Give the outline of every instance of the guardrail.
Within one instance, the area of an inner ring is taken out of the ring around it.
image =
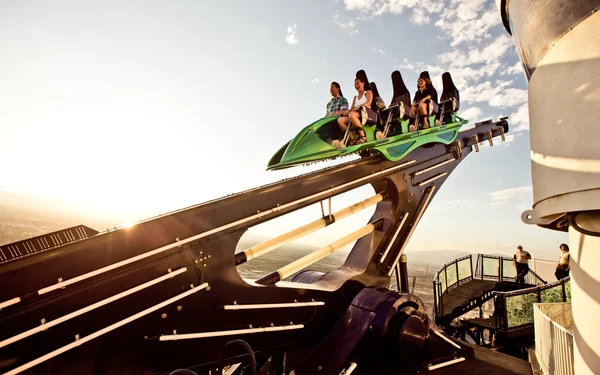
[[[517,273],[513,263],[513,259],[505,257],[478,254],[474,278],[503,281],[515,281]],[[529,271],[525,277],[525,284],[540,286],[548,283],[533,271],[530,268]]]
[[[498,331],[506,333],[513,331],[532,327],[534,322],[533,303],[546,303],[571,302],[571,294],[570,277],[566,278],[546,285],[509,292],[494,292],[495,308],[494,314],[496,322],[496,327]]]
[[[464,256],[446,264],[439,270],[435,273],[433,281],[434,299],[434,312],[436,317],[444,315],[443,306],[442,301],[445,293],[473,279],[507,281],[514,282],[516,278],[516,270],[513,264],[513,260],[505,257],[477,254],[477,258],[475,272],[473,268],[473,255]],[[531,285],[544,285],[548,283],[530,269],[525,278],[525,283]]]
[[[573,321],[571,307],[571,303],[535,303],[534,307],[535,353],[542,372],[546,375],[554,374],[559,375],[570,375],[574,374],[573,355],[573,338],[572,329]]]
[[[437,317],[443,314],[443,304],[441,303],[444,293],[464,283],[473,279],[473,271],[472,256],[468,255],[457,259],[444,265],[434,276],[433,282],[434,298],[434,312]]]

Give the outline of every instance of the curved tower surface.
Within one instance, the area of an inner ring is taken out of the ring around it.
[[[600,341],[597,318],[600,314],[600,149],[598,143],[600,129],[600,0],[497,0],[504,26],[513,37],[528,81],[532,179],[533,187],[533,209],[522,214],[522,220],[526,223],[568,232],[571,249],[571,271],[573,303],[574,362],[576,374],[600,374]]]

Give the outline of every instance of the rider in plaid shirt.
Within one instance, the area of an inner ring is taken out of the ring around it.
[[[348,101],[343,97],[340,86],[337,82],[332,82],[330,86],[330,92],[333,98],[328,102],[327,107],[326,117],[337,116],[341,115],[344,111],[348,110]]]

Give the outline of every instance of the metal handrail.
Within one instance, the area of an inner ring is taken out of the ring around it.
[[[434,296],[434,312],[436,316],[443,315],[443,294],[447,292],[465,281],[472,280],[473,278],[472,255],[466,255],[445,264],[434,274],[433,282]],[[459,262],[463,261],[469,259],[470,261],[470,274],[463,278],[460,278],[458,267]],[[448,286],[447,282],[448,280],[447,271],[450,267],[454,267],[456,271],[456,281]],[[442,281],[439,279],[443,271],[444,275],[444,279],[446,282],[445,289],[442,291]]]
[[[477,254],[477,260],[475,268],[473,268],[472,259],[472,255],[463,256],[445,264],[435,274],[432,282],[434,294],[434,310],[435,316],[440,316],[444,315],[443,306],[444,293],[447,293],[464,282],[476,278],[497,280],[500,281],[515,281],[515,276],[504,276],[504,262],[513,262],[513,259],[507,257],[481,254]],[[543,288],[539,291],[555,286],[561,282],[549,284],[530,268],[527,277],[532,279],[530,284],[538,284],[537,286],[512,292],[495,292],[493,294],[509,296],[529,293],[533,290],[539,290],[536,288]],[[458,270],[458,263],[470,258],[471,263],[470,272],[467,276],[461,279]],[[497,261],[497,266],[494,264],[497,274],[485,274],[484,259],[489,259]],[[456,281],[451,284],[447,284],[448,280],[448,269],[456,268]],[[442,286],[444,280],[446,285]]]
[[[573,332],[564,327],[556,320],[547,313],[547,306],[553,309],[558,308],[569,314],[572,321],[572,316],[570,313],[570,304],[563,304],[557,303],[543,304],[534,304],[534,312],[535,352],[542,371],[545,374],[555,373],[552,369],[559,369],[558,373],[568,375],[574,374],[574,351]]]
[[[474,277],[482,279],[496,279],[500,281],[511,280],[515,280],[515,277],[509,276],[504,276],[504,262],[513,262],[513,259],[507,257],[490,255],[478,254]],[[491,274],[493,273],[486,274],[484,266],[484,259],[498,260],[497,274]],[[529,274],[533,275],[533,284],[547,284],[547,281],[544,280],[536,273],[533,270],[529,269],[528,276]]]
[[[542,301],[541,292],[545,290],[553,288],[562,284],[562,302],[568,302],[565,288],[565,284],[570,281],[570,277],[567,277],[552,283],[514,291],[506,292],[493,292],[495,301],[496,330],[497,330],[506,332],[533,326],[533,321],[511,327],[508,326],[508,320],[506,304],[507,298],[523,295],[535,293],[537,297],[535,303],[541,303]],[[501,311],[497,311],[499,307]]]

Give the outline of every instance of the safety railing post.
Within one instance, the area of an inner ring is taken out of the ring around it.
[[[498,281],[502,281],[502,276],[500,272],[501,272],[501,257],[498,257],[498,265],[497,269],[498,273]]]
[[[434,308],[433,310],[436,317],[438,316],[437,305],[436,301],[439,297],[438,296],[436,284],[436,281],[434,280],[431,282],[433,283],[434,301]]]
[[[470,273],[471,279],[474,279],[474,277],[472,265],[472,255],[469,256],[470,266]]]
[[[444,267],[444,271],[445,277],[446,288],[445,292],[447,293],[447,292],[449,288],[447,274],[447,267]]]
[[[480,258],[481,262],[481,278],[483,281],[484,269],[484,262],[483,255],[479,255],[478,262]]]
[[[458,269],[458,262],[459,261],[455,262],[456,276],[456,283],[458,287],[460,284],[460,279]]]
[[[440,316],[443,316],[444,312],[443,303],[443,296],[441,290],[441,282],[438,282],[438,293],[440,297],[439,302],[438,300],[440,311]]]

